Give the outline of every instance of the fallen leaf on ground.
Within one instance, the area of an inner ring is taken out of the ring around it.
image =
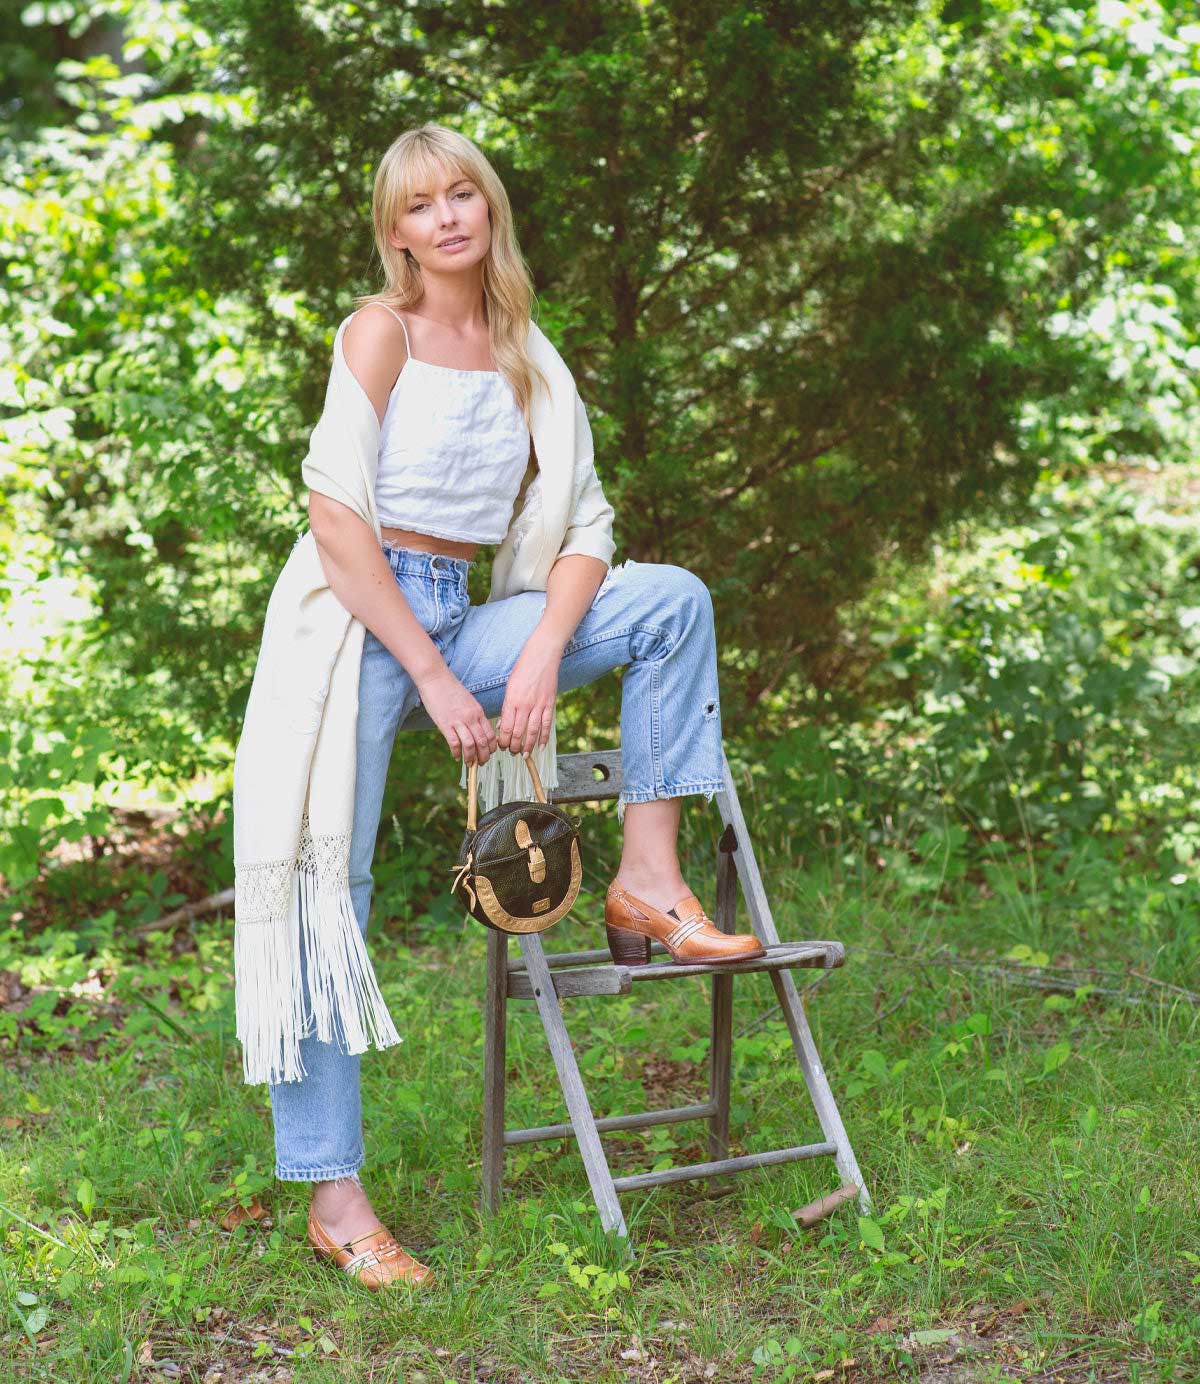
[[[248,1220],[259,1220],[266,1215],[266,1210],[255,1195],[251,1199],[249,1207],[244,1209],[239,1202],[221,1218],[220,1225],[227,1230],[232,1230],[238,1225]]]
[[[885,1314],[879,1316],[870,1323],[865,1329],[866,1334],[873,1335],[893,1331],[898,1324],[898,1319],[895,1315]]]

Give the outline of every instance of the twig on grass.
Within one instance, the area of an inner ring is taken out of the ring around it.
[[[912,993],[915,986],[910,985],[891,1006],[876,1016],[874,1021],[878,1029],[882,1029],[883,1022],[902,1007],[904,1003]]]
[[[203,899],[186,904],[159,918],[148,923],[142,924],[132,929],[133,935],[140,936],[158,930],[164,930],[202,915],[233,904],[235,899],[235,890],[230,888],[209,896]]]

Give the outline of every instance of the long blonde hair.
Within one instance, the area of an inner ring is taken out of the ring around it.
[[[418,261],[391,245],[386,232],[394,227],[415,190],[431,186],[438,173],[454,178],[469,177],[480,189],[490,209],[491,244],[483,266],[483,294],[492,356],[501,374],[508,380],[528,425],[535,376],[548,391],[550,384],[525,347],[532,306],[536,299],[531,275],[518,245],[508,196],[498,175],[478,147],[467,136],[435,122],[428,122],[401,133],[385,151],[375,176],[372,205],[374,241],[383,268],[384,286],[381,292],[356,296],[356,308],[377,300],[401,308],[417,306],[425,295]]]

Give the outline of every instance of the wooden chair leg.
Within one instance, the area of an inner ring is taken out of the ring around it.
[[[612,1176],[565,1024],[560,1000],[555,988],[539,934],[521,934],[520,941],[527,971],[555,1064],[572,1126],[604,1230],[614,1230],[628,1245],[628,1232]]]
[[[507,957],[508,935],[488,929],[484,1041],[484,1079],[481,1200],[483,1213],[493,1216],[499,1209],[502,1193],[505,1151]]]
[[[770,974],[814,1108],[826,1138],[836,1148],[835,1163],[845,1183],[851,1183],[860,1189],[859,1205],[864,1214],[870,1209],[871,1201],[814,1042],[804,1009],[790,971],[773,970]],[[774,945],[780,942],[727,758],[723,753],[724,790],[716,795],[723,822],[733,831],[737,847],[732,858],[754,931],[764,945]]]
[[[729,1147],[732,1032],[733,974],[713,973],[709,1074],[709,1098],[715,1109],[709,1120],[708,1157],[712,1162],[727,1157]],[[727,830],[718,846],[716,898],[713,921],[724,932],[733,933],[735,929],[737,883],[730,849],[726,848],[729,835]],[[725,1184],[729,1179],[721,1178],[712,1181]]]

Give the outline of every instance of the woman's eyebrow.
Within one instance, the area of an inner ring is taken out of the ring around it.
[[[454,188],[460,183],[469,182],[470,179],[463,177],[447,185],[447,190]],[[419,191],[414,191],[410,197],[425,196],[432,195],[427,192]]]

